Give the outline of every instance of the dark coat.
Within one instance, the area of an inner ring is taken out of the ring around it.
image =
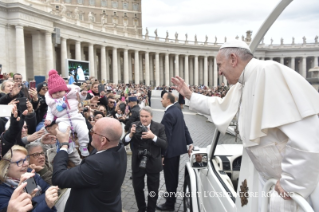
[[[36,197],[32,198],[32,201],[35,206],[36,203],[36,205],[32,211],[33,212],[55,212],[56,210],[56,208],[54,206],[51,210],[47,205],[45,199],[45,191],[51,186],[45,182],[41,177],[36,174],[34,177],[36,184],[40,186],[42,190],[42,194]],[[1,184],[0,185],[0,210],[1,210],[7,207],[12,194],[14,191],[14,189],[10,187],[3,183]],[[31,171],[31,169],[28,169],[28,171]]]
[[[140,112],[140,108],[139,105],[137,105],[133,106],[130,110],[129,118],[125,123],[125,132],[128,132],[131,127],[131,125],[133,122],[140,121],[140,115],[139,117]]]
[[[162,90],[161,93],[161,99],[166,92],[167,94],[167,91],[166,90]]]
[[[179,102],[175,102],[174,105],[175,106],[179,109],[181,110],[181,104],[180,106]]]
[[[68,158],[68,153],[62,150],[58,152],[55,158],[53,166],[53,172],[52,183],[59,186],[61,188],[71,188],[71,192],[66,204],[65,211],[68,212],[86,212],[90,211],[99,212],[118,212],[122,211],[121,194],[121,187],[125,176],[127,165],[127,155],[123,145],[121,143],[116,147],[111,148],[103,152],[88,156],[88,157],[82,160],[81,164],[70,169],[67,168]]]
[[[2,134],[0,139],[1,151],[1,155],[5,155],[8,151],[13,145],[18,144],[24,146],[24,145],[21,141],[21,132],[25,117],[26,116],[21,115],[20,117],[20,121],[17,121],[11,114],[10,122],[10,126],[8,130]]]
[[[194,162],[193,165],[193,167],[201,167],[198,162]],[[205,166],[206,168],[207,164],[206,162],[202,162],[204,168]]]
[[[130,142],[125,142],[125,137],[130,133],[128,133],[123,137],[122,142],[124,145],[128,145],[129,143],[133,143],[133,145],[131,145],[132,155],[132,171],[135,172],[139,171],[140,169],[139,167],[140,159],[138,156],[138,149],[143,149],[147,146],[152,155],[153,156],[149,157],[146,165],[146,173],[157,173],[161,171],[162,171],[163,167],[162,166],[162,156],[164,152],[161,152],[166,149],[167,143],[166,138],[165,129],[164,125],[161,124],[153,121],[151,121],[150,130],[151,130],[153,134],[157,136],[157,140],[155,143],[153,140],[149,139],[142,140],[139,136],[134,135],[131,140]],[[141,123],[139,122],[135,122],[132,124],[136,124],[137,125]]]
[[[167,138],[167,148],[165,154],[165,158],[170,158],[181,155],[185,153],[187,153],[187,145],[192,144],[193,142],[187,127],[185,123],[183,115],[180,109],[179,110],[176,106],[172,105],[166,111],[161,122],[165,127],[165,131]]]

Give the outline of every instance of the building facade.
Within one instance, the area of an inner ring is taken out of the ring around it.
[[[65,77],[69,76],[66,64],[66,59],[72,59],[90,62],[90,75],[103,79],[107,82],[119,83],[143,83],[154,86],[169,85],[171,76],[179,75],[188,83],[192,85],[199,85],[216,86],[226,80],[218,75],[216,63],[216,55],[221,44],[216,41],[212,43],[205,41],[190,40],[186,38],[181,41],[175,33],[175,39],[157,37],[157,30],[151,36],[146,27],[146,33],[142,35],[142,21],[141,0],[8,0],[0,1],[0,45],[2,50],[0,54],[0,62],[3,72],[21,73],[25,79],[29,80],[38,75],[46,75],[50,69],[56,69]],[[311,42],[307,42],[305,37],[304,42],[296,45],[293,41],[289,44],[267,45],[261,43],[254,55],[257,59],[268,60],[274,60],[290,67],[307,79],[312,77],[311,68],[318,66],[319,50],[319,44],[317,38]],[[249,43],[251,34],[248,30],[245,40]]]

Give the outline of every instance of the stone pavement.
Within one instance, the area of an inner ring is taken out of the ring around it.
[[[185,121],[194,142],[194,146],[205,147],[210,144],[212,140],[215,127],[211,122],[207,122],[207,118],[203,116],[198,115],[184,106],[183,112]],[[133,188],[132,184],[132,180],[130,180],[131,172],[131,155],[128,155],[128,163],[127,170],[124,182],[122,186],[122,204],[123,212],[134,212],[138,211]],[[164,109],[161,104],[160,97],[152,97],[151,101],[153,112],[153,120],[157,122],[161,122],[164,113]],[[181,155],[179,170],[179,182],[177,192],[182,192],[183,190],[184,179],[185,163],[189,158],[187,154]],[[175,211],[183,211],[183,198],[178,196],[175,206]],[[160,177],[160,181],[159,192],[166,192],[164,176],[162,171]],[[157,202],[161,204],[165,202],[164,197],[159,197]],[[146,201],[148,193],[146,183],[146,176],[145,178],[145,195]]]

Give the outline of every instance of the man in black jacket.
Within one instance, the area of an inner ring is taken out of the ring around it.
[[[126,145],[130,143],[135,143],[132,146],[132,160],[133,182],[133,186],[139,211],[155,212],[157,197],[158,199],[158,192],[160,177],[160,171],[162,171],[162,149],[166,149],[166,137],[164,127],[162,124],[152,121],[152,111],[150,107],[146,106],[140,110],[140,121],[133,123],[129,133],[121,140]],[[144,192],[144,178],[147,174],[147,185],[149,193],[148,200],[148,206],[146,206]]]
[[[125,123],[125,132],[129,132],[128,131],[130,128],[132,123],[140,120],[140,114],[139,116],[140,109],[139,105],[137,103],[137,99],[134,95],[133,97],[129,97],[128,100],[129,103],[128,104],[130,108],[130,111],[129,118]]]
[[[57,128],[57,139],[59,140],[61,148],[54,160],[52,183],[62,188],[71,188],[71,192],[66,204],[65,212],[85,212],[92,211],[96,212],[100,211],[117,212],[122,211],[121,194],[121,186],[124,180],[127,166],[127,156],[123,144],[119,143],[122,132],[122,127],[119,121],[115,119],[106,117],[98,120],[90,132],[92,136],[92,145],[95,149],[88,158],[83,159],[80,165],[67,170],[68,155],[67,151],[68,145],[70,128],[63,134]]]
[[[167,193],[171,194],[167,198],[165,203],[156,207],[161,210],[174,210],[174,207],[176,199],[175,194],[177,189],[178,183],[179,165],[180,155],[188,152],[189,154],[192,150],[192,146],[193,142],[187,127],[184,120],[183,114],[180,109],[174,106],[175,98],[172,93],[165,93],[161,101],[164,108],[165,106],[165,113],[161,122],[165,127],[165,131],[167,138],[167,147],[166,151],[164,155],[164,175]],[[187,150],[187,145],[189,145],[189,150]]]

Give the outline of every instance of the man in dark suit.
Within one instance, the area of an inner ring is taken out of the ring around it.
[[[167,147],[166,151],[164,155],[164,175],[165,179],[166,189],[169,194],[175,193],[178,185],[178,181],[179,165],[180,155],[188,152],[189,154],[192,150],[192,144],[193,142],[191,138],[187,127],[185,123],[183,115],[180,109],[173,105],[175,101],[174,95],[170,93],[165,93],[161,101],[164,108],[165,106],[165,113],[161,123],[165,126],[165,131],[167,138]],[[170,195],[167,198],[165,203],[157,206],[157,209],[162,210],[174,210],[174,206],[176,199],[175,195]],[[189,150],[187,150],[187,145],[189,145]]]
[[[161,92],[161,99],[165,93],[167,93],[166,87],[164,85],[163,88]]]
[[[160,179],[160,171],[162,171],[162,161],[163,149],[165,149],[167,144],[164,126],[162,124],[152,121],[152,111],[150,107],[146,106],[140,110],[140,121],[134,122],[128,134],[126,134],[122,141],[125,145],[132,143],[135,145],[131,145],[132,155],[133,186],[136,200],[139,211],[155,212],[157,197],[158,199],[158,191]],[[147,185],[149,194],[148,197],[148,204],[146,207],[144,191],[144,178],[147,174]],[[141,131],[143,125],[144,129]]]
[[[178,96],[177,98],[174,94],[175,99],[174,106],[175,106],[179,109],[182,110],[181,106],[178,101]]]
[[[196,154],[195,156],[196,162],[193,163],[193,167],[206,167],[207,165],[207,163],[202,161],[202,154],[198,153],[200,154]]]
[[[54,159],[52,183],[62,188],[71,188],[71,192],[66,204],[65,211],[70,212],[75,212],[100,211],[117,212],[122,211],[121,194],[121,186],[124,180],[127,166],[127,156],[123,144],[119,143],[122,132],[122,126],[118,120],[111,118],[101,118],[96,123],[90,132],[92,136],[92,141],[91,145],[96,149],[95,153],[82,160],[80,165],[67,170],[68,155],[67,151],[68,147],[70,128],[64,134],[57,129],[57,139],[59,140],[61,148]]]

